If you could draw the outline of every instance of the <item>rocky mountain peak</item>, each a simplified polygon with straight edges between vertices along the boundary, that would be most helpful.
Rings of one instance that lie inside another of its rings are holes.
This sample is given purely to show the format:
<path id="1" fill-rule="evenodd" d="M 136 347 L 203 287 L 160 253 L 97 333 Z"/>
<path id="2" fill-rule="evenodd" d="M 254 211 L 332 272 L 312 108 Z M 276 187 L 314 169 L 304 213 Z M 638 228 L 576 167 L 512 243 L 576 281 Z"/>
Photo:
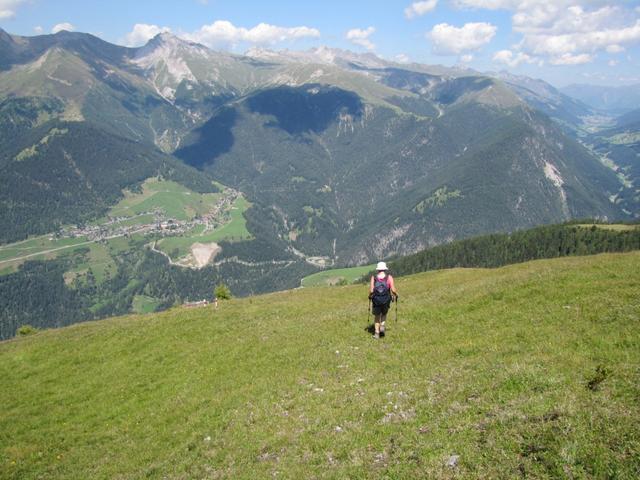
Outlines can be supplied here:
<path id="1" fill-rule="evenodd" d="M 158 34 L 154 37 L 145 45 L 138 50 L 137 57 L 142 57 L 158 49 L 162 49 L 165 51 L 169 51 L 182 54 L 189 52 L 204 54 L 209 51 L 208 48 L 203 45 L 181 38 L 169 32 L 163 32 Z"/>

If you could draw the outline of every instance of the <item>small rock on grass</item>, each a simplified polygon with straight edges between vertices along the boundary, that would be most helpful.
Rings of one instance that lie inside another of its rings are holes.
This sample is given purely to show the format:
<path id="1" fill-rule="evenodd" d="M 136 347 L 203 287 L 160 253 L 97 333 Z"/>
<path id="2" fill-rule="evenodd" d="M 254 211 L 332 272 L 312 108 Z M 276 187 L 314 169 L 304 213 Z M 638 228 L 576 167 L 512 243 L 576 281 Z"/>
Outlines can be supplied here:
<path id="1" fill-rule="evenodd" d="M 457 465 L 460 457 L 458 456 L 460 455 L 451 455 L 448 459 L 446 465 L 451 468 L 455 468 Z"/>

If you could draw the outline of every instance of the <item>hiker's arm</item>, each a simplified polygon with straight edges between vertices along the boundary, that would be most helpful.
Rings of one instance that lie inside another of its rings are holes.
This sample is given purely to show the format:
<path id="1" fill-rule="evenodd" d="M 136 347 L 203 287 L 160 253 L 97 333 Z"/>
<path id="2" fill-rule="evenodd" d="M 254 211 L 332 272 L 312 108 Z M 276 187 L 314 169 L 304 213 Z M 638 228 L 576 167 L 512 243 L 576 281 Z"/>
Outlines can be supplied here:
<path id="1" fill-rule="evenodd" d="M 374 290 L 374 278 L 375 277 L 371 276 L 370 281 L 369 295 L 370 297 Z"/>
<path id="2" fill-rule="evenodd" d="M 389 287 L 393 296 L 398 297 L 397 290 L 396 292 L 394 280 L 393 276 L 389 275 Z"/>

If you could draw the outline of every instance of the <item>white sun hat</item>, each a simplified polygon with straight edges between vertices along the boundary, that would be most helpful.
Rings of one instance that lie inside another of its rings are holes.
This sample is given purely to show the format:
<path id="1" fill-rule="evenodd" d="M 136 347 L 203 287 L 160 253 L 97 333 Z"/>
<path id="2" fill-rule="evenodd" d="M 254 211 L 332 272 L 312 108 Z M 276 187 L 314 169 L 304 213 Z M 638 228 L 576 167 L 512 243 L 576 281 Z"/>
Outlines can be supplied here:
<path id="1" fill-rule="evenodd" d="M 377 271 L 384 271 L 388 270 L 387 266 L 385 262 L 381 261 L 382 262 L 378 262 L 376 268 Z"/>

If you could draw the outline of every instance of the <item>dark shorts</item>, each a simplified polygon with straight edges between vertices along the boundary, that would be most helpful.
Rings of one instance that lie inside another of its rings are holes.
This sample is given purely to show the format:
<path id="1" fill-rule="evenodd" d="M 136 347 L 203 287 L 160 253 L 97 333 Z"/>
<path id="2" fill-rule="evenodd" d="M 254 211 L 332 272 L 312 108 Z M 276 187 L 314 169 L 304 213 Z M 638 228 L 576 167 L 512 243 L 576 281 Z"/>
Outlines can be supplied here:
<path id="1" fill-rule="evenodd" d="M 385 305 L 375 306 L 377 305 L 372 305 L 372 313 L 375 315 L 380 315 L 378 314 L 386 315 L 390 307 L 390 304 L 383 304 Z"/>

